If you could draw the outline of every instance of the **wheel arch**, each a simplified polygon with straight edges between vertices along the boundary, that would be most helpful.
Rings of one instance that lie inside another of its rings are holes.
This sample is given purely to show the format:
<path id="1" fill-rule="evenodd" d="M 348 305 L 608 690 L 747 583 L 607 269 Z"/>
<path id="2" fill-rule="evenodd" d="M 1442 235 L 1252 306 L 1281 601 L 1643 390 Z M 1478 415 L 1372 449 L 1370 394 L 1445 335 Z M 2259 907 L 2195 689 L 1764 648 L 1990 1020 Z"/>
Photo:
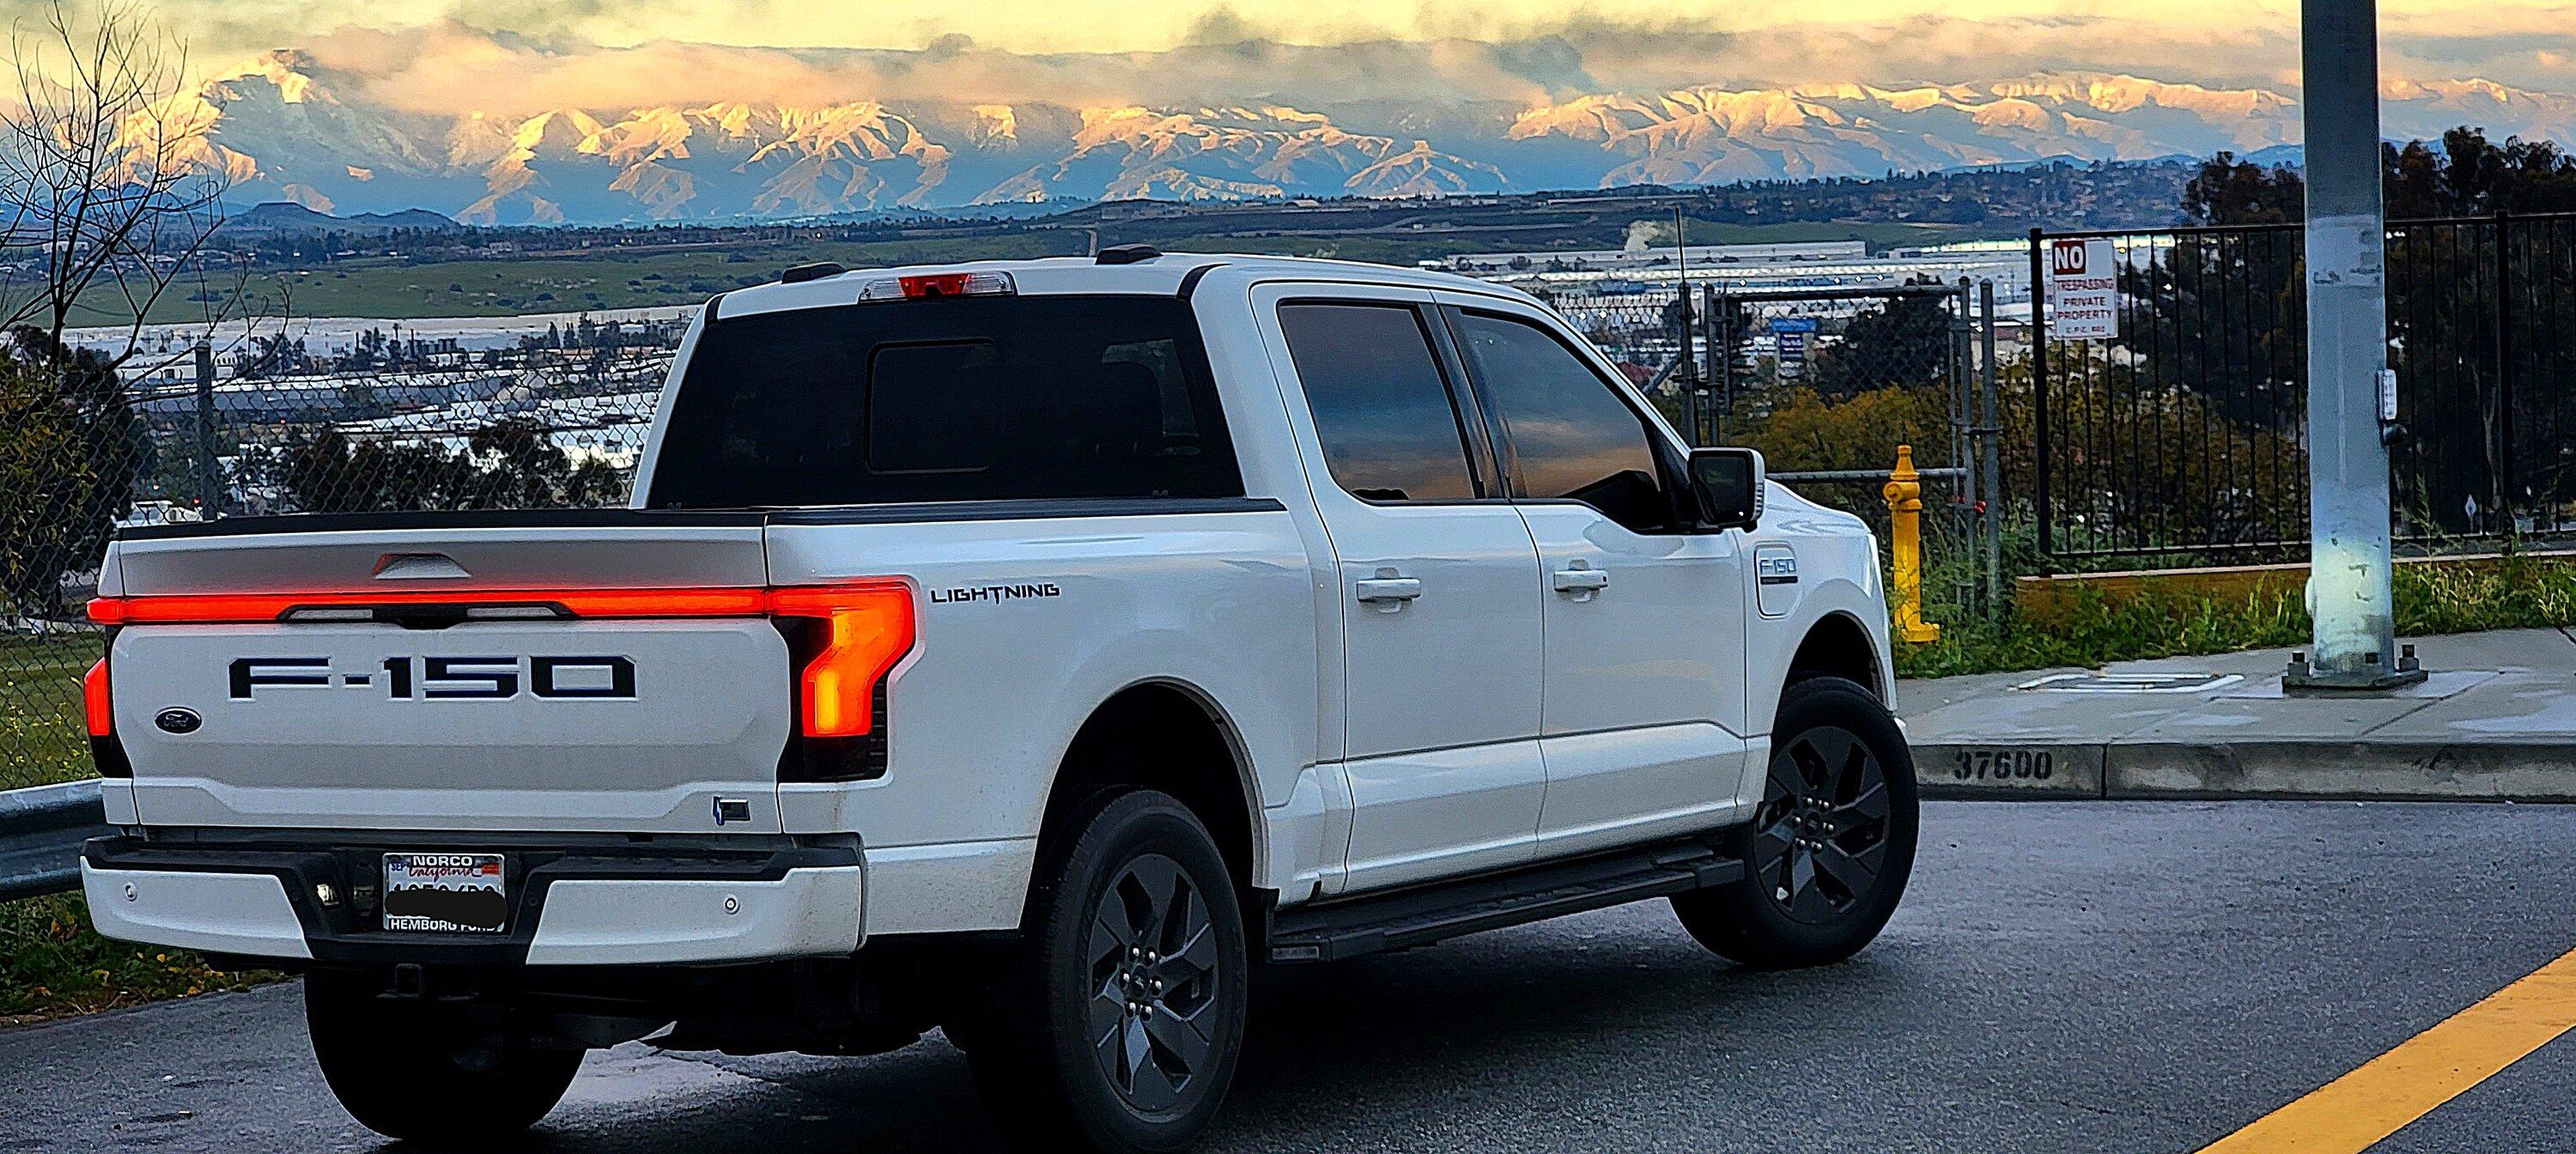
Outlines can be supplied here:
<path id="1" fill-rule="evenodd" d="M 1885 672 L 1877 646 L 1857 617 L 1848 611 L 1836 610 L 1824 613 L 1808 626 L 1790 660 L 1782 685 L 1820 676 L 1841 677 L 1859 684 L 1885 703 L 1886 696 Z"/>
<path id="2" fill-rule="evenodd" d="M 1058 834 L 1062 816 L 1101 789 L 1130 785 L 1167 792 L 1187 805 L 1208 829 L 1239 888 L 1248 893 L 1265 874 L 1268 855 L 1253 762 L 1240 730 L 1222 704 L 1195 684 L 1177 678 L 1153 677 L 1130 682 L 1109 694 L 1090 711 L 1069 742 L 1050 787 L 1041 828 L 1041 851 Z"/>
<path id="3" fill-rule="evenodd" d="M 1771 732 L 1782 695 L 1790 684 L 1822 675 L 1852 679 L 1892 710 L 1891 660 L 1883 628 L 1872 630 L 1869 621 L 1884 618 L 1878 604 L 1850 582 L 1826 582 L 1809 591 L 1791 617 L 1758 622 L 1749 636 L 1747 650 L 1748 694 L 1746 706 L 1747 733 L 1757 736 Z"/>

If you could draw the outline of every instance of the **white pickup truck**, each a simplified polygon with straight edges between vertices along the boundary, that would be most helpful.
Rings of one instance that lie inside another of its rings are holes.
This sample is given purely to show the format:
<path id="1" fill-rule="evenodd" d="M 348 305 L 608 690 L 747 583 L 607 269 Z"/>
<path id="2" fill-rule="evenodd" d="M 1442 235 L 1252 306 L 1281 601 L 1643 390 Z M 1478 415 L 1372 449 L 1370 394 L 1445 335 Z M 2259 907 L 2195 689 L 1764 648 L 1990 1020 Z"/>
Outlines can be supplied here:
<path id="1" fill-rule="evenodd" d="M 1751 451 L 1688 448 L 1610 362 L 1528 295 L 1453 276 L 1348 263 L 1113 250 L 1077 258 L 854 272 L 816 265 L 709 302 L 673 364 L 628 510 L 301 516 L 127 527 L 111 547 L 91 614 L 114 632 L 86 699 L 112 835 L 85 847 L 85 895 L 101 933 L 301 973 L 320 1069 L 357 1120 L 393 1137 L 471 1142 L 530 1126 L 558 1102 L 586 1050 L 643 1038 L 678 1051 L 879 1053 L 941 1028 L 964 1051 L 1001 1127 L 1038 1147 L 1169 1151 L 1204 1129 L 1237 1068 L 1251 966 L 1320 962 L 1645 898 L 1666 897 L 1697 940 L 1747 966 L 1796 967 L 1846 958 L 1881 930 L 1904 891 L 1918 832 L 1913 766 L 1895 721 L 1875 544 L 1862 523 L 1768 483 Z"/>

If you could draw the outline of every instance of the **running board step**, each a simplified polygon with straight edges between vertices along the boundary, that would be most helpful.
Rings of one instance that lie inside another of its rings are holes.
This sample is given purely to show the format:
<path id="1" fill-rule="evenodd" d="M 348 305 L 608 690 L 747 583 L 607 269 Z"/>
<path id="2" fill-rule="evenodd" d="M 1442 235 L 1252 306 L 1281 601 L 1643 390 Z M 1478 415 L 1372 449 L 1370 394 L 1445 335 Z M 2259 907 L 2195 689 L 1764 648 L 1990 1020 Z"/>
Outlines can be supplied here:
<path id="1" fill-rule="evenodd" d="M 1724 832 L 1713 832 L 1612 854 L 1544 864 L 1462 880 L 1283 910 L 1273 917 L 1268 958 L 1275 963 L 1322 962 L 1423 945 L 1444 939 L 1733 882 L 1744 876 L 1744 863 L 1721 850 Z"/>

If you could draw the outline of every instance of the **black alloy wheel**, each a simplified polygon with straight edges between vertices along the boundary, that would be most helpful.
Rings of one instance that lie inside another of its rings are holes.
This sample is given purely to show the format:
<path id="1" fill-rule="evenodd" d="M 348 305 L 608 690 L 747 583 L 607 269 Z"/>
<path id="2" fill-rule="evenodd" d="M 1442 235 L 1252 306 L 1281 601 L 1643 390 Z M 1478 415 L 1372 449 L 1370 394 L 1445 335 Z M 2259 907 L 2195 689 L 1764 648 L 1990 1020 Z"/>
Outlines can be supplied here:
<path id="1" fill-rule="evenodd" d="M 1094 913 L 1089 952 L 1094 978 L 1090 1012 L 1095 1056 L 1105 1077 L 1130 1106 L 1148 1113 L 1167 1112 L 1210 1066 L 1213 1042 L 1203 1021 L 1214 1002 L 1220 964 L 1208 905 L 1186 873 L 1170 858 L 1155 853 L 1133 860 L 1101 895 Z"/>
<path id="2" fill-rule="evenodd" d="M 1050 819 L 1020 939 L 1002 957 L 991 984 L 959 1007 L 951 1037 L 964 1036 L 971 1071 L 998 1127 L 1022 1149 L 1052 1153 L 1085 1150 L 1109 1154 L 1170 1154 L 1194 1143 L 1218 1113 L 1242 1053 L 1251 967 L 1240 886 L 1205 826 L 1186 805 L 1166 794 L 1133 786 L 1103 789 Z"/>
<path id="3" fill-rule="evenodd" d="M 1890 801 L 1885 769 L 1868 744 L 1846 729 L 1830 725 L 1803 731 L 1770 758 L 1764 803 L 1757 812 L 1752 868 L 1764 891 L 1788 917 L 1805 924 L 1823 924 L 1843 916 L 1867 898 L 1882 872 L 1888 852 Z"/>
<path id="4" fill-rule="evenodd" d="M 1749 821 L 1729 831 L 1727 844 L 1747 865 L 1736 880 L 1675 896 L 1670 900 L 1686 931 L 1715 953 L 1752 968 L 1776 970 L 1830 964 L 1852 956 L 1879 935 L 1904 897 L 1919 836 L 1920 814 L 1912 754 L 1893 716 L 1870 688 L 1843 678 L 1819 675 L 1795 681 L 1783 689 L 1762 794 Z"/>

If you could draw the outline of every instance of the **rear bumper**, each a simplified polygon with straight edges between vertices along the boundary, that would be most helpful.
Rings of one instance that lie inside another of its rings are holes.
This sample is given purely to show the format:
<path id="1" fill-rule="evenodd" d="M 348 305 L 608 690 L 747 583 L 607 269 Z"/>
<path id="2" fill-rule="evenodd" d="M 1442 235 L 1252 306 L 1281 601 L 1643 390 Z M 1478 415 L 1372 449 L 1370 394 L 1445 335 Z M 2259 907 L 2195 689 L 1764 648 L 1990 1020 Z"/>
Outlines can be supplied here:
<path id="1" fill-rule="evenodd" d="M 433 934 L 379 930 L 373 900 L 382 852 L 415 845 L 351 839 L 307 844 L 149 842 L 127 836 L 87 842 L 82 865 L 85 892 L 97 929 L 110 938 L 252 957 L 346 965 L 560 966 L 714 964 L 852 954 L 861 942 L 865 867 L 855 840 L 768 838 L 737 846 L 624 844 L 490 846 L 506 855 L 505 877 L 513 909 L 505 933 Z"/>

